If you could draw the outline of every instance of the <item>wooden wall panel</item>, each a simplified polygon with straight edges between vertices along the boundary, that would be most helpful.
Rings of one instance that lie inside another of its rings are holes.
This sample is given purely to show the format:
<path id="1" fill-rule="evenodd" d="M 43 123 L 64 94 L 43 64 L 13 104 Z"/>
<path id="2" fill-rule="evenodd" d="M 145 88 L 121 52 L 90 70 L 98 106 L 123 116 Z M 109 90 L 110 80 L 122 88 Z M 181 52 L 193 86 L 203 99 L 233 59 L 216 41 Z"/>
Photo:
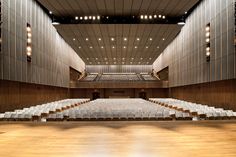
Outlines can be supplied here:
<path id="1" fill-rule="evenodd" d="M 234 4 L 235 0 L 203 0 L 202 2 L 196 9 L 188 18 L 185 25 L 182 29 L 180 33 L 176 38 L 164 51 L 156 60 L 153 65 L 154 70 L 157 72 L 169 66 L 169 83 L 170 87 L 174 87 L 207 82 L 224 80 L 236 78 L 236 57 L 234 43 L 234 30 L 235 26 L 234 21 L 235 21 L 234 12 Z M 205 28 L 208 23 L 212 24 L 211 25 L 211 61 L 208 63 L 206 60 L 206 51 L 205 32 Z"/>
<path id="2" fill-rule="evenodd" d="M 49 86 L 35 84 L 31 84 L 19 82 L 0 80 L 0 112 L 11 111 L 15 109 L 32 106 L 39 104 L 50 102 L 58 100 L 65 99 L 70 97 L 68 88 L 64 88 Z"/>
<path id="3" fill-rule="evenodd" d="M 3 13 L 2 15 L 3 19 L 2 28 L 2 50 L 0 53 L 0 79 L 30 83 L 64 87 L 69 87 L 69 67 L 72 67 L 78 71 L 82 72 L 85 68 L 85 64 L 77 54 L 64 40 L 57 32 L 52 24 L 52 20 L 48 16 L 38 5 L 34 0 L 4 0 L 2 6 Z M 32 26 L 32 62 L 28 63 L 26 60 L 26 36 L 27 38 L 26 30 L 27 22 Z"/>
<path id="4" fill-rule="evenodd" d="M 130 88 L 122 89 L 118 88 L 114 89 L 106 89 L 102 88 L 94 89 L 83 89 L 79 88 L 81 89 L 70 89 L 70 94 L 71 98 L 88 98 L 92 99 L 92 94 L 94 91 L 98 91 L 100 93 L 100 97 L 103 98 L 109 98 L 109 96 L 126 96 L 132 98 L 137 98 L 139 97 L 139 93 L 143 91 L 147 93 L 147 98 L 167 98 L 168 96 L 168 89 L 166 88 L 151 88 L 147 89 L 139 88 Z M 124 91 L 124 93 L 114 93 L 114 91 Z"/>
<path id="5" fill-rule="evenodd" d="M 178 87 L 170 88 L 170 95 L 168 96 L 175 98 L 192 102 L 210 105 L 213 106 L 221 107 L 225 109 L 232 109 L 236 111 L 236 80 L 234 79 L 232 80 L 217 81 L 215 82 L 207 83 Z"/>

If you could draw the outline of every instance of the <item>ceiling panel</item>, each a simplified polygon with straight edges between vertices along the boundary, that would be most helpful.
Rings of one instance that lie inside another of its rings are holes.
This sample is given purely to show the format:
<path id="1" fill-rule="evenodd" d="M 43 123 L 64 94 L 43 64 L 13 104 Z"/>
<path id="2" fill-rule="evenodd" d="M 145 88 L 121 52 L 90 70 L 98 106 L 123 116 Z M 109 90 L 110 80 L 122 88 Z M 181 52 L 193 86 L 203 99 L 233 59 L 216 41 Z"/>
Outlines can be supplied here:
<path id="1" fill-rule="evenodd" d="M 177 25 L 143 24 L 136 25 L 134 24 L 86 24 L 78 25 L 74 24 L 68 25 L 57 25 L 56 28 L 61 35 L 72 47 L 85 62 L 87 64 L 91 64 L 95 65 L 100 64 L 106 65 L 107 64 L 111 65 L 114 64 L 152 64 L 159 55 L 175 37 L 180 31 L 181 27 Z M 110 40 L 114 37 L 114 41 Z M 125 42 L 124 38 L 128 38 Z M 139 38 L 139 41 L 136 39 Z"/>
<path id="2" fill-rule="evenodd" d="M 67 16 L 100 15 L 131 15 L 152 14 L 160 14 L 168 16 L 179 16 L 184 15 L 184 13 L 194 6 L 199 0 L 38 0 L 41 4 L 49 10 L 53 12 L 54 15 L 61 16 Z"/>

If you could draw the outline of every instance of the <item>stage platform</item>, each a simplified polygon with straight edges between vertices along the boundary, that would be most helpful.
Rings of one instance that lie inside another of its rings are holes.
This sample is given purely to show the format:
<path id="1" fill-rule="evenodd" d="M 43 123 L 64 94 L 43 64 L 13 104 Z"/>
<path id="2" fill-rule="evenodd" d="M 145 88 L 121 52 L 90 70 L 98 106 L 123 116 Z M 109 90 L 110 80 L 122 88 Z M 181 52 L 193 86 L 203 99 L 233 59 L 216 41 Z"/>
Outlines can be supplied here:
<path id="1" fill-rule="evenodd" d="M 0 122 L 0 156 L 3 157 L 84 157 L 189 157 L 193 156 L 202 157 L 236 157 L 236 121 L 224 121 L 170 121 L 166 122 L 144 121 L 118 121 L 74 122 L 49 122 L 45 123 L 37 122 Z"/>

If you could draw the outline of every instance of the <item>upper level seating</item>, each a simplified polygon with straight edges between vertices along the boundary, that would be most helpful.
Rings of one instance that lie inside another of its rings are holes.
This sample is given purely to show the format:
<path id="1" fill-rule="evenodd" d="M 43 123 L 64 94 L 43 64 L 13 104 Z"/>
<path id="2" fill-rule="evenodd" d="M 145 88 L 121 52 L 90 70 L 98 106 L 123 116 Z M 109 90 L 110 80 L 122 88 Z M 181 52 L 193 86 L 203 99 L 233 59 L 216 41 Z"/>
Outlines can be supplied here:
<path id="1" fill-rule="evenodd" d="M 136 120 L 140 119 L 145 120 L 171 120 L 175 118 L 178 119 L 192 119 L 190 115 L 186 113 L 172 109 L 161 106 L 141 99 L 96 99 L 98 100 L 88 102 L 90 103 L 83 104 L 74 108 L 69 109 L 59 113 L 49 115 L 47 120 L 69 120 L 73 121 L 74 120 Z"/>
<path id="2" fill-rule="evenodd" d="M 21 109 L 13 111 L 14 112 L 7 112 L 0 114 L 0 120 L 38 120 L 43 117 L 47 116 L 52 113 L 60 112 L 69 108 L 77 106 L 77 105 L 85 103 L 89 101 L 89 99 L 65 99 L 67 100 L 63 100 L 49 103 L 44 104 Z"/>
<path id="3" fill-rule="evenodd" d="M 140 78 L 136 75 L 138 74 L 132 74 L 134 73 L 128 74 L 123 73 L 119 74 L 115 74 L 116 73 L 112 74 L 102 74 L 99 80 L 102 81 L 140 81 Z"/>
<path id="4" fill-rule="evenodd" d="M 141 76 L 142 76 L 144 80 L 149 81 L 151 81 L 158 80 L 151 75 L 149 74 L 141 74 Z"/>
<path id="5" fill-rule="evenodd" d="M 236 118 L 236 112 L 234 112 L 231 110 L 225 110 L 222 108 L 218 108 L 212 107 L 205 105 L 188 102 L 175 99 L 160 99 L 150 98 L 149 100 L 163 106 L 178 110 L 186 113 L 190 113 L 191 115 L 196 116 L 203 119 L 232 119 Z"/>
<path id="6" fill-rule="evenodd" d="M 80 81 L 94 81 L 98 75 L 99 74 L 96 74 L 92 73 L 94 74 L 89 74 Z"/>

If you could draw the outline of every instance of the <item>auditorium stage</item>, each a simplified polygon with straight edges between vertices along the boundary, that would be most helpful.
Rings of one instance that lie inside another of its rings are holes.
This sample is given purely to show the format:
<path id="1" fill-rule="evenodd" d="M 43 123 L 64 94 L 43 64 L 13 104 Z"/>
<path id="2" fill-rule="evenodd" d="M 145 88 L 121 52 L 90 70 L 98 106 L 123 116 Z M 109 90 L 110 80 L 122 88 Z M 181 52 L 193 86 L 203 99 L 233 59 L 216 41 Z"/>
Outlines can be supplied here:
<path id="1" fill-rule="evenodd" d="M 185 121 L 156 122 L 142 121 L 118 121 L 99 121 L 95 122 L 49 122 L 47 123 L 21 122 L 10 123 L 6 122 L 0 122 L 0 156 L 3 157 L 73 157 L 127 157 L 184 157 L 199 156 L 224 157 L 236 157 L 236 121 L 203 121 L 199 122 Z"/>

